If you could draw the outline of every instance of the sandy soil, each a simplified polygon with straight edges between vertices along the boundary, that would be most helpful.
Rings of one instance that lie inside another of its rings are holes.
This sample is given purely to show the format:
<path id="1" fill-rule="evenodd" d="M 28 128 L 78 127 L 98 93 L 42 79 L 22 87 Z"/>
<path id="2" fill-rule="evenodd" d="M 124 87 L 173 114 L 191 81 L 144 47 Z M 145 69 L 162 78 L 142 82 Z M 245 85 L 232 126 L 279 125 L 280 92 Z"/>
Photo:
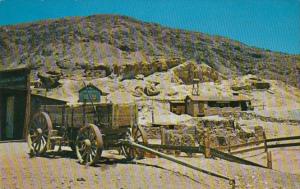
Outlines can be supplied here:
<path id="1" fill-rule="evenodd" d="M 11 188 L 114 188 L 120 189 L 131 188 L 230 188 L 228 181 L 203 174 L 159 158 L 139 160 L 135 164 L 123 162 L 121 157 L 109 151 L 104 152 L 106 159 L 95 167 L 86 167 L 78 164 L 75 157 L 69 154 L 54 158 L 39 157 L 30 159 L 27 154 L 27 145 L 23 143 L 11 143 L 9 144 L 0 144 L 0 189 Z M 116 78 L 105 78 L 86 81 L 86 83 L 92 83 L 109 95 L 103 99 L 114 103 L 135 102 L 139 107 L 139 123 L 143 125 L 151 125 L 152 121 L 159 123 L 177 124 L 190 121 L 191 117 L 187 115 L 176 115 L 170 112 L 168 100 L 173 99 L 181 100 L 192 91 L 192 85 L 186 85 L 171 82 L 172 75 L 170 71 L 162 73 L 155 73 L 141 80 L 136 79 L 120 81 Z M 273 170 L 243 165 L 217 159 L 206 159 L 201 155 L 191 158 L 180 157 L 194 165 L 235 179 L 237 183 L 237 188 L 300 188 L 300 146 L 291 148 L 272 149 L 273 163 Z M 300 90 L 279 81 L 268 80 L 271 84 L 271 89 L 264 91 L 257 90 L 240 92 L 250 98 L 255 108 L 255 113 L 268 117 L 273 117 L 281 119 L 299 119 L 300 101 Z M 239 119 L 238 122 L 246 127 L 254 129 L 257 125 L 262 126 L 265 130 L 268 138 L 300 135 L 300 124 L 268 122 L 255 119 L 251 120 L 245 120 Z M 66 100 L 72 103 L 77 103 L 78 97 L 78 90 L 83 87 L 82 78 L 76 80 L 66 79 L 62 80 L 63 86 L 49 92 L 48 96 Z M 219 83 L 208 82 L 200 84 L 200 95 L 219 96 L 232 93 L 230 88 L 235 80 L 223 80 Z M 144 96 L 134 98 L 133 93 L 136 87 L 144 87 L 151 81 L 158 82 L 157 88 L 162 93 L 153 97 Z M 256 151 L 238 155 L 241 157 L 266 166 L 266 154 L 262 151 Z M 241 77 L 236 80 L 243 80 L 248 77 Z"/>
<path id="2" fill-rule="evenodd" d="M 140 160 L 135 163 L 124 163 L 121 156 L 115 155 L 115 151 L 105 151 L 104 155 L 106 158 L 95 167 L 86 167 L 77 163 L 76 158 L 69 152 L 61 156 L 53 157 L 45 157 L 29 158 L 27 151 L 28 151 L 26 143 L 2 143 L 0 146 L 0 179 L 0 189 L 21 188 L 105 188 L 173 188 L 230 188 L 228 181 L 213 177 L 190 169 L 159 158 L 151 158 Z M 183 160 L 205 169 L 229 176 L 233 178 L 237 181 L 238 188 L 300 188 L 300 174 L 296 171 L 292 175 L 289 170 L 295 170 L 300 168 L 293 167 L 294 163 L 289 165 L 289 158 L 300 163 L 300 148 L 296 148 L 288 151 L 294 156 L 286 156 L 284 161 L 278 161 L 274 151 L 274 166 L 276 170 L 272 170 L 242 165 L 221 160 L 205 159 L 200 155 L 194 158 L 187 158 L 181 157 Z M 265 163 L 264 158 L 262 154 L 259 158 L 251 157 L 261 163 Z M 279 171 L 284 166 L 285 172 Z M 283 155 L 287 151 L 279 151 Z"/>

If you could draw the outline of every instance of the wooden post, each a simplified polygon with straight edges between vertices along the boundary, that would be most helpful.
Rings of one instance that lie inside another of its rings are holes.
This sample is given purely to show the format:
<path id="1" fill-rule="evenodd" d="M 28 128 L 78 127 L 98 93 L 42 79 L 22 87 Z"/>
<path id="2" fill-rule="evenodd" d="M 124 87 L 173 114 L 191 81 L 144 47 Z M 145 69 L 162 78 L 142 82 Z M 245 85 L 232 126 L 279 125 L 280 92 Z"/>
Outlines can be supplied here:
<path id="1" fill-rule="evenodd" d="M 204 139 L 205 153 L 204 152 L 205 158 L 211 158 L 210 145 L 210 141 L 209 136 L 207 130 L 204 134 Z"/>
<path id="2" fill-rule="evenodd" d="M 152 125 L 153 125 L 155 120 L 154 119 L 154 108 L 152 106 L 152 113 L 151 111 L 152 115 Z"/>
<path id="3" fill-rule="evenodd" d="M 83 125 L 84 127 L 87 123 L 86 122 L 86 100 L 84 100 L 84 103 L 82 109 L 83 107 Z"/>
<path id="4" fill-rule="evenodd" d="M 228 145 L 228 153 L 231 154 L 231 147 L 230 138 L 229 136 Z"/>
<path id="5" fill-rule="evenodd" d="M 66 122 L 65 119 L 65 107 L 66 109 L 65 104 L 62 109 L 62 127 L 66 127 L 65 122 Z"/>
<path id="6" fill-rule="evenodd" d="M 30 123 L 31 115 L 31 97 L 30 80 L 30 70 L 26 71 L 28 72 L 26 78 L 26 95 L 25 114 L 23 127 L 23 131 L 22 138 L 25 138 L 27 142 L 28 127 Z"/>
<path id="7" fill-rule="evenodd" d="M 161 127 L 161 145 L 165 145 L 165 138 L 166 140 L 165 136 L 166 138 L 165 133 L 165 129 L 162 125 Z"/>
<path id="8" fill-rule="evenodd" d="M 271 151 L 268 151 L 267 154 L 267 167 L 270 169 L 272 169 L 272 156 Z"/>
<path id="9" fill-rule="evenodd" d="M 267 144 L 265 131 L 263 131 L 264 147 L 266 153 L 267 151 L 268 153 L 268 149 Z"/>

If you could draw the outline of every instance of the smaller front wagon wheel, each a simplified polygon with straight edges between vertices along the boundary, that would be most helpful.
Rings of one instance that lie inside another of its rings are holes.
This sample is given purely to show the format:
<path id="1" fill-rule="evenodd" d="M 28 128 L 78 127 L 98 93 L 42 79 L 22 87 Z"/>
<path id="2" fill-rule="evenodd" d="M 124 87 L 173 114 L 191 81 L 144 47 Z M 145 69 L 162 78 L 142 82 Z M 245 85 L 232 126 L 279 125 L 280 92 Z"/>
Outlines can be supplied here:
<path id="1" fill-rule="evenodd" d="M 101 156 L 103 148 L 103 141 L 101 133 L 97 126 L 93 124 L 89 124 L 89 125 L 84 127 L 79 130 L 76 140 L 76 153 L 80 163 L 83 164 L 88 165 L 92 165 L 96 163 L 99 159 Z"/>

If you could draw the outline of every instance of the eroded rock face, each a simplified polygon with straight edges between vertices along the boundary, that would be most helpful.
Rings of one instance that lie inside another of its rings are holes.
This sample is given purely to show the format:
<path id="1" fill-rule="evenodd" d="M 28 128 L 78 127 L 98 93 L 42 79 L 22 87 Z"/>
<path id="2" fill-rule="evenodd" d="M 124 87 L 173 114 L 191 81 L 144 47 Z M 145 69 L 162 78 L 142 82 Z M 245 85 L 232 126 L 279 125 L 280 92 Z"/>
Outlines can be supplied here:
<path id="1" fill-rule="evenodd" d="M 211 36 L 201 33 L 169 28 L 157 24 L 142 22 L 128 17 L 113 15 L 96 15 L 85 17 L 77 17 L 55 20 L 42 21 L 40 22 L 0 27 L 0 36 L 4 39 L 0 41 L 0 54 L 2 65 L 0 61 L 0 69 L 11 65 L 24 64 L 29 63 L 36 69 L 50 70 L 54 65 L 63 70 L 82 69 L 82 63 L 94 61 L 97 62 L 111 62 L 120 65 L 127 61 L 134 61 L 138 58 L 144 59 L 144 57 L 164 57 L 169 60 L 172 57 L 182 57 L 187 60 L 197 60 L 197 62 L 205 63 L 219 72 L 226 75 L 245 74 L 251 73 L 271 79 L 278 79 L 299 87 L 299 74 L 300 56 L 268 51 L 248 46 L 233 40 L 217 36 Z M 147 68 L 151 73 L 151 66 L 156 70 L 164 71 L 177 64 L 177 61 L 163 61 L 159 60 Z M 10 49 L 25 49 L 21 51 Z M 153 62 L 146 60 L 149 64 Z"/>
<path id="2" fill-rule="evenodd" d="M 37 75 L 40 80 L 42 84 L 41 85 L 42 88 L 50 89 L 55 88 L 59 86 L 60 86 L 60 85 L 59 81 L 62 76 L 62 73 L 53 71 L 50 71 L 45 73 L 41 72 L 37 72 L 39 73 Z"/>
<path id="3" fill-rule="evenodd" d="M 84 76 L 86 77 L 99 78 L 103 78 L 108 76 L 111 75 L 113 70 L 112 69 L 109 65 L 101 64 L 97 64 L 95 65 L 91 65 L 84 67 Z"/>
<path id="4" fill-rule="evenodd" d="M 241 81 L 235 81 L 235 85 L 234 83 L 231 87 L 231 89 L 235 91 L 244 90 L 252 90 L 254 89 L 267 90 L 271 88 L 271 84 L 268 82 L 256 76 L 249 74 L 243 77 Z"/>
<path id="5" fill-rule="evenodd" d="M 142 75 L 146 77 L 156 72 L 164 72 L 184 62 L 184 59 L 176 57 L 165 59 L 167 58 L 161 58 L 155 59 L 150 62 L 143 61 L 132 63 L 130 63 L 122 65 L 116 64 L 113 67 L 113 73 L 121 77 L 121 80 L 130 79 L 135 79 L 138 75 Z"/>
<path id="6" fill-rule="evenodd" d="M 161 93 L 160 92 L 156 87 L 155 84 L 148 84 L 144 89 L 144 93 L 148 96 L 155 96 Z"/>
<path id="7" fill-rule="evenodd" d="M 217 82 L 221 80 L 221 79 L 225 79 L 225 76 L 222 75 L 210 67 L 204 64 L 197 64 L 196 62 L 190 61 L 188 61 L 173 69 L 174 76 L 173 80 L 176 81 L 181 81 L 185 84 L 191 84 L 193 83 L 193 79 L 199 79 L 200 82 Z"/>

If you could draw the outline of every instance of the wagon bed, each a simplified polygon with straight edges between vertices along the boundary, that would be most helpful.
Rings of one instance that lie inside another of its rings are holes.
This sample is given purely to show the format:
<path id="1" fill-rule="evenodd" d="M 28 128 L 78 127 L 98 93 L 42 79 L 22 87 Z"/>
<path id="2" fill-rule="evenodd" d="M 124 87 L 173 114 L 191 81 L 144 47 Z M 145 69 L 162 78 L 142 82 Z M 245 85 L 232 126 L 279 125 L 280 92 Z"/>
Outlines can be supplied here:
<path id="1" fill-rule="evenodd" d="M 89 104 L 64 105 L 42 105 L 40 110 L 48 114 L 54 126 L 60 126 L 74 128 L 79 128 L 89 123 L 97 124 L 101 128 L 106 129 L 104 128 L 115 130 L 119 129 L 121 127 L 131 127 L 137 123 L 138 116 L 137 113 L 137 105 L 133 104 L 121 104 L 103 103 L 93 104 L 95 105 Z"/>
<path id="2" fill-rule="evenodd" d="M 120 145 L 121 142 L 125 140 L 132 140 L 141 143 L 147 143 L 147 137 L 144 131 L 138 124 L 138 109 L 136 104 L 119 104 L 107 103 L 85 104 L 57 105 L 42 105 L 39 110 L 31 119 L 30 125 L 27 130 L 27 141 L 32 152 L 36 155 L 40 155 L 46 152 L 55 150 L 55 146 L 59 146 L 59 150 L 61 150 L 61 146 L 70 146 L 74 152 L 75 151 L 80 162 L 87 164 L 94 164 L 101 156 L 102 151 L 105 149 L 118 148 L 122 155 L 123 155 L 128 159 L 132 159 L 138 156 L 143 158 L 143 153 L 125 145 Z"/>

